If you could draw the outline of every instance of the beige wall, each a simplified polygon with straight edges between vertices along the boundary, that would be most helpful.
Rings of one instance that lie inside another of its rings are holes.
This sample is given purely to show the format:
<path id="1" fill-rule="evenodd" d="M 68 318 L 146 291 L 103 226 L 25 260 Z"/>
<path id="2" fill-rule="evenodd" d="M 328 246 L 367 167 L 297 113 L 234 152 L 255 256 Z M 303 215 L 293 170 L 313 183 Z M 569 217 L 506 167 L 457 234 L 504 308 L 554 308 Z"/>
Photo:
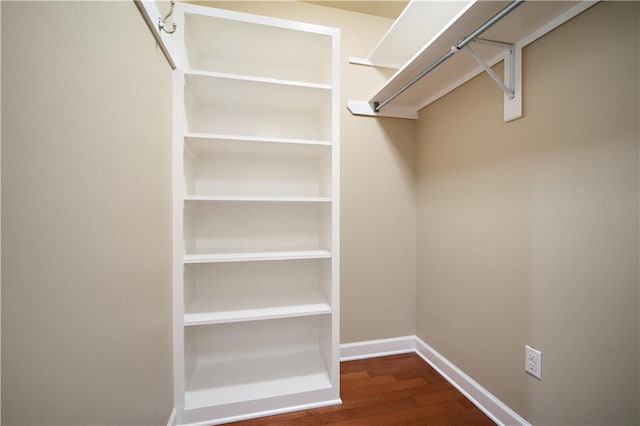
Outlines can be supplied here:
<path id="1" fill-rule="evenodd" d="M 2 3 L 2 55 L 6 66 L 2 73 L 3 139 L 2 153 L 3 233 L 2 346 L 2 387 L 12 391 L 3 393 L 3 422 L 7 424 L 158 424 L 166 422 L 171 407 L 170 220 L 170 173 L 171 71 L 131 2 L 99 3 Z M 415 325 L 415 215 L 414 164 L 415 122 L 356 118 L 346 112 L 346 98 L 363 99 L 386 78 L 378 70 L 348 65 L 346 55 L 366 56 L 390 24 L 391 20 L 307 4 L 259 3 L 232 4 L 235 8 L 343 28 L 342 154 L 342 342 L 413 334 Z M 105 29 L 105 22 L 118 23 Z"/>
<path id="2" fill-rule="evenodd" d="M 347 99 L 367 100 L 373 89 L 383 84 L 388 76 L 373 68 L 348 64 L 348 56 L 367 56 L 392 23 L 389 19 L 304 3 L 268 1 L 264 2 L 198 2 L 200 4 L 342 28 L 341 95 L 341 343 L 409 335 L 415 332 L 415 180 L 414 168 L 416 125 L 412 120 L 376 119 L 352 116 L 346 109 Z"/>
<path id="3" fill-rule="evenodd" d="M 2 2 L 2 11 L 2 267 L 2 424 L 123 424 L 166 424 L 172 407 L 171 348 L 171 70 L 156 45 L 133 2 Z"/>
<path id="4" fill-rule="evenodd" d="M 392 22 L 386 19 L 304 3 L 259 2 L 214 3 L 216 6 L 342 28 L 342 282 L 342 343 L 412 334 L 416 333 L 533 424 L 605 424 L 638 422 L 640 362 L 639 225 L 639 21 L 638 4 L 601 3 L 524 50 L 525 118 L 506 125 L 502 121 L 502 94 L 485 74 L 420 112 L 420 121 L 352 117 L 346 110 L 346 99 L 366 99 L 386 78 L 379 70 L 347 64 L 347 56 L 366 56 Z M 2 419 L 4 424 L 165 424 L 171 407 L 170 174 L 171 71 L 132 2 L 2 3 L 2 229 Z M 522 371 L 526 342 L 543 350 L 543 382 Z"/>
<path id="5" fill-rule="evenodd" d="M 530 422 L 543 425 L 590 424 L 638 424 L 638 304 L 639 122 L 638 99 L 638 3 L 603 3 L 598 5 L 524 49 L 524 119 L 506 124 L 502 122 L 502 93 L 485 74 L 421 111 L 418 132 L 418 335 Z M 542 382 L 523 372 L 525 343 L 543 350 Z"/>

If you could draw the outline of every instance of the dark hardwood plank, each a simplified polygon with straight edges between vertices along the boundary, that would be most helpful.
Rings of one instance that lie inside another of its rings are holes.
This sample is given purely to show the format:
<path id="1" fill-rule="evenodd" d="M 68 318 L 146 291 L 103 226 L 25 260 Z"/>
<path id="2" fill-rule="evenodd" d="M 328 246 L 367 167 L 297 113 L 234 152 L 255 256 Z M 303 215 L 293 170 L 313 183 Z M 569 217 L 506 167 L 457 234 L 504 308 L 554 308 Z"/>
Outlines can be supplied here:
<path id="1" fill-rule="evenodd" d="M 344 404 L 295 412 L 232 423 L 232 425 L 254 426 L 341 425 L 347 426 L 372 425 L 455 425 L 459 426 L 482 425 L 495 425 L 492 421 L 419 357 L 415 354 L 402 354 L 391 356 L 344 362 L 341 363 L 341 397 Z"/>

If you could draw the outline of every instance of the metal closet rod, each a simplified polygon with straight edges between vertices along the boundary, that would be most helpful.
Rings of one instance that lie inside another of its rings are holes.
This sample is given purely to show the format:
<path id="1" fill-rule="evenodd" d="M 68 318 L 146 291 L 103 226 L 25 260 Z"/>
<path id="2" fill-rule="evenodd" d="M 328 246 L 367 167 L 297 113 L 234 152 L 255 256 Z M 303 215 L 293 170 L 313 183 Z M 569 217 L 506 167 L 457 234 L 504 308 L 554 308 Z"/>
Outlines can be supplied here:
<path id="1" fill-rule="evenodd" d="M 459 43 L 453 46 L 444 54 L 407 83 L 401 88 L 388 98 L 382 102 L 373 102 L 374 111 L 378 112 L 397 97 L 429 73 L 481 35 L 496 23 L 515 9 L 522 4 L 526 0 L 514 0 L 508 5 L 470 34 L 462 39 Z"/>

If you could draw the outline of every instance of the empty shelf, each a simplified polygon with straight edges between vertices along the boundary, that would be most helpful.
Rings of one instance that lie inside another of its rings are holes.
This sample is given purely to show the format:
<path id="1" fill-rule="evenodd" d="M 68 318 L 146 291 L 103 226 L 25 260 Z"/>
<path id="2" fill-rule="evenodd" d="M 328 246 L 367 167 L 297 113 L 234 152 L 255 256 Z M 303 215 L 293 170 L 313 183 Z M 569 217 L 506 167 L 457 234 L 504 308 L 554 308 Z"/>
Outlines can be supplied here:
<path id="1" fill-rule="evenodd" d="M 331 309 L 325 296 L 319 291 L 309 291 L 286 292 L 268 293 L 244 294 L 206 299 L 196 299 L 188 306 L 184 321 L 186 326 L 269 319 L 326 314 L 330 313 Z"/>
<path id="2" fill-rule="evenodd" d="M 331 258 L 331 253 L 327 250 L 307 250 L 285 251 L 263 251 L 245 252 L 217 253 L 207 253 L 207 250 L 196 250 L 196 252 L 184 255 L 184 263 L 202 263 L 225 262 L 248 261 L 292 260 L 297 259 L 310 259 Z"/>
<path id="3" fill-rule="evenodd" d="M 217 196 L 195 195 L 189 195 L 185 197 L 185 201 L 209 201 L 216 202 L 214 201 L 225 202 L 283 202 L 304 203 L 327 202 L 331 202 L 331 197 L 308 197 L 286 196 Z"/>
<path id="4" fill-rule="evenodd" d="M 185 396 L 185 409 L 193 409 L 261 399 L 291 394 L 296 394 L 330 388 L 331 384 L 327 369 L 320 353 L 316 352 L 299 353 L 253 359 L 236 360 L 210 363 L 196 366 L 195 370 L 189 382 Z"/>

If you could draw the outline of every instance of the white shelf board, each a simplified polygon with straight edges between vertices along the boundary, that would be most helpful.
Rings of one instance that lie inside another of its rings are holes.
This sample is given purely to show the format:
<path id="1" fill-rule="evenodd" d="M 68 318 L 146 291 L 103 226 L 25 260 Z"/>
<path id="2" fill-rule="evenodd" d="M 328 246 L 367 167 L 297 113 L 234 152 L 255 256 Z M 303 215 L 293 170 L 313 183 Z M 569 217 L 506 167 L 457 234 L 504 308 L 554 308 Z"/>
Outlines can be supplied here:
<path id="1" fill-rule="evenodd" d="M 333 88 L 328 84 L 311 83 L 299 81 L 278 79 L 244 75 L 211 71 L 193 70 L 184 70 L 185 75 L 223 79 L 260 83 L 275 85 L 289 86 L 325 90 L 330 90 Z"/>
<path id="2" fill-rule="evenodd" d="M 196 133 L 187 133 L 185 137 L 185 147 L 189 153 L 197 155 L 236 155 L 288 157 L 316 157 L 330 155 L 332 144 L 328 141 L 324 141 L 293 139 L 268 138 L 210 134 Z"/>
<path id="3" fill-rule="evenodd" d="M 318 259 L 331 257 L 331 252 L 327 250 L 316 249 L 312 250 L 267 251 L 237 252 L 230 252 L 226 253 L 214 252 L 204 249 L 199 249 L 184 255 L 184 263 L 205 263 L 228 262 L 255 261 L 293 260 L 300 259 Z"/>
<path id="4" fill-rule="evenodd" d="M 387 105 L 384 110 L 383 117 L 414 119 L 418 119 L 418 112 L 414 107 L 410 107 L 393 105 Z M 371 116 L 379 115 L 374 110 L 372 105 L 368 102 L 364 101 L 359 101 L 349 100 L 347 106 L 348 110 L 354 115 Z"/>
<path id="5" fill-rule="evenodd" d="M 185 395 L 185 409 L 189 410 L 207 407 L 229 404 L 332 388 L 329 374 L 320 352 L 305 352 L 277 356 L 253 359 L 244 359 L 198 365 L 189 381 Z"/>
<path id="6" fill-rule="evenodd" d="M 272 79 L 260 79 L 228 78 L 232 74 L 212 73 L 185 73 L 186 90 L 190 93 L 199 105 L 216 105 L 222 107 L 226 105 L 249 105 L 265 109 L 318 111 L 331 104 L 332 91 L 329 86 L 319 85 L 308 85 L 274 84 Z"/>
<path id="7" fill-rule="evenodd" d="M 456 44 L 464 37 L 468 35 L 506 6 L 506 2 L 476 0 L 469 3 L 460 13 L 429 41 L 369 99 L 369 103 L 382 102 L 392 95 Z M 598 1 L 527 1 L 483 34 L 481 38 L 510 43 L 523 47 L 595 4 Z M 479 74 L 483 70 L 467 52 L 461 51 L 423 78 L 389 104 L 397 109 L 407 109 L 415 113 L 427 105 Z M 497 47 L 473 42 L 473 46 L 490 66 L 503 59 L 504 51 Z M 362 115 L 385 116 L 384 107 L 382 112 Z"/>
<path id="8" fill-rule="evenodd" d="M 434 1 L 412 0 L 397 19 L 366 60 L 372 65 L 399 69 L 428 41 L 443 27 L 450 22 L 470 1 Z"/>
<path id="9" fill-rule="evenodd" d="M 331 202 L 331 197 L 310 197 L 288 196 L 235 196 L 211 195 L 213 196 L 205 195 L 187 195 L 184 201 L 191 202 L 260 202 L 293 203 L 326 203 Z"/>
<path id="10" fill-rule="evenodd" d="M 285 144 L 306 145 L 332 146 L 331 140 L 313 140 L 303 139 L 281 138 L 263 137 L 239 135 L 204 133 L 189 132 L 184 134 L 184 138 L 187 143 L 192 142 L 204 142 L 208 141 L 213 143 L 220 142 L 235 142 L 239 143 L 246 142 Z"/>
<path id="11" fill-rule="evenodd" d="M 331 309 L 327 299 L 319 290 L 307 291 L 244 294 L 206 299 L 196 299 L 187 307 L 184 319 L 184 325 L 188 326 L 271 319 L 327 314 L 331 313 Z"/>

